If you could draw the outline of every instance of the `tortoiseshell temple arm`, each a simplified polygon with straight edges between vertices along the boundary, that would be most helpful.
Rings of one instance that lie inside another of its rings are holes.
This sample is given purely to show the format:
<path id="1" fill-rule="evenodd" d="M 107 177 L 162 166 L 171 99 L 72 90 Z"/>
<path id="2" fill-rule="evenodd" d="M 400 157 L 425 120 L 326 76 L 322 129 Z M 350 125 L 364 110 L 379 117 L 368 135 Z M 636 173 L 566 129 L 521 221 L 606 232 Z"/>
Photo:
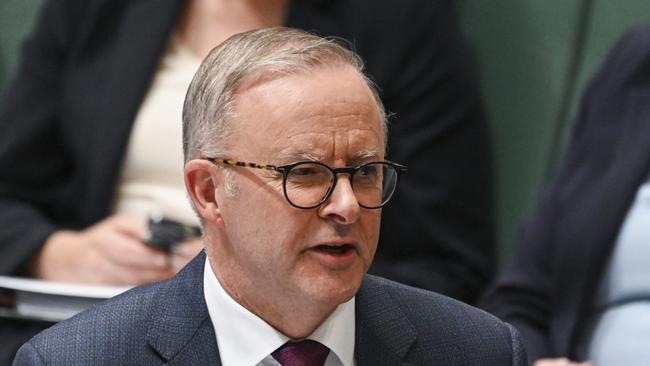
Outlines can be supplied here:
<path id="1" fill-rule="evenodd" d="M 261 164 L 249 162 L 237 161 L 229 159 L 215 158 L 204 158 L 204 159 L 212 162 L 219 165 L 237 166 L 253 168 L 266 170 L 279 171 L 278 167 L 274 165 L 265 164 Z"/>
<path id="2" fill-rule="evenodd" d="M 213 162 L 214 164 L 221 165 L 236 166 L 267 170 L 275 171 L 284 173 L 297 165 L 305 163 L 315 163 L 326 166 L 331 170 L 335 169 L 322 163 L 309 161 L 301 161 L 281 166 L 279 166 L 268 164 L 260 164 L 251 162 L 235 161 L 237 160 L 218 158 L 208 158 L 203 158 L 204 159 Z M 408 168 L 406 166 L 390 161 L 387 160 L 379 162 L 372 162 L 364 164 L 363 165 L 374 163 L 386 163 L 391 165 L 401 172 L 405 172 Z M 356 169 L 359 167 L 344 167 L 347 169 L 352 168 Z M 338 168 L 334 170 L 339 170 L 343 168 Z"/>

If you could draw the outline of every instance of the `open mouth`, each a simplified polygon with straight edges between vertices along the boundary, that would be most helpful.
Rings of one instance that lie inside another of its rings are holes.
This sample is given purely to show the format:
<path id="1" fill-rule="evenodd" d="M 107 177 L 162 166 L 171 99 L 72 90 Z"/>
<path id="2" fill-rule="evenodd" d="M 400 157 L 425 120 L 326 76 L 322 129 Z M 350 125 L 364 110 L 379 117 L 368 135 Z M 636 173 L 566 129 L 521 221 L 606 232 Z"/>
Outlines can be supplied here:
<path id="1" fill-rule="evenodd" d="M 314 248 L 315 250 L 329 254 L 336 255 L 343 255 L 355 250 L 354 246 L 349 244 L 339 245 L 330 245 L 322 244 L 324 245 L 319 245 Z"/>

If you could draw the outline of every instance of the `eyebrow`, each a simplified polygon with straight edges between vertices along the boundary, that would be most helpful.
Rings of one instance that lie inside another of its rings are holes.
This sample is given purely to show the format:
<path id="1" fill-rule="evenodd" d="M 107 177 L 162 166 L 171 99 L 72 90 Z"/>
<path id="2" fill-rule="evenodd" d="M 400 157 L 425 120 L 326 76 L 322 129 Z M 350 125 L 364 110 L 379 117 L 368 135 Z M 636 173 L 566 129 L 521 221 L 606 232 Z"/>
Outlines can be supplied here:
<path id="1" fill-rule="evenodd" d="M 359 151 L 351 157 L 351 160 L 354 161 L 369 159 L 370 158 L 377 159 L 380 155 L 379 151 L 375 149 L 365 149 Z"/>

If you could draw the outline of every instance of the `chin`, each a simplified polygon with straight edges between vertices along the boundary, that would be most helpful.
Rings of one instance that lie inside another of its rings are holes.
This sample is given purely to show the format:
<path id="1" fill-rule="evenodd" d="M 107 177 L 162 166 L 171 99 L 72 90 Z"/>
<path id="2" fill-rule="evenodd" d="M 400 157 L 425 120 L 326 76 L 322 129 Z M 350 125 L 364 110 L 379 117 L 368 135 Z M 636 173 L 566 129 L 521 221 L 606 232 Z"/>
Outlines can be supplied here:
<path id="1" fill-rule="evenodd" d="M 354 276 L 325 276 L 315 279 L 313 283 L 315 286 L 311 286 L 312 295 L 318 302 L 325 303 L 330 305 L 337 306 L 348 301 L 355 296 L 360 286 L 363 275 L 356 275 Z"/>

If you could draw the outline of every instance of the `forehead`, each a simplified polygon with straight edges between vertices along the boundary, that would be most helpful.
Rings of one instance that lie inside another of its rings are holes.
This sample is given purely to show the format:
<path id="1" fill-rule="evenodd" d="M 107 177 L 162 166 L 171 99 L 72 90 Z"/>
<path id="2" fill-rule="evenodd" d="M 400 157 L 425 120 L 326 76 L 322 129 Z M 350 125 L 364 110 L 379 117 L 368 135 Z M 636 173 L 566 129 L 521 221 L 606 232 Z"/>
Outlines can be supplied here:
<path id="1" fill-rule="evenodd" d="M 321 160 L 353 157 L 357 155 L 367 155 L 375 150 L 377 157 L 383 157 L 384 143 L 382 117 L 373 95 L 361 74 L 350 66 L 324 68 L 308 73 L 287 76 L 249 86 L 238 92 L 234 107 L 233 149 L 250 156 L 264 154 L 289 160 L 300 155 L 309 155 Z"/>

